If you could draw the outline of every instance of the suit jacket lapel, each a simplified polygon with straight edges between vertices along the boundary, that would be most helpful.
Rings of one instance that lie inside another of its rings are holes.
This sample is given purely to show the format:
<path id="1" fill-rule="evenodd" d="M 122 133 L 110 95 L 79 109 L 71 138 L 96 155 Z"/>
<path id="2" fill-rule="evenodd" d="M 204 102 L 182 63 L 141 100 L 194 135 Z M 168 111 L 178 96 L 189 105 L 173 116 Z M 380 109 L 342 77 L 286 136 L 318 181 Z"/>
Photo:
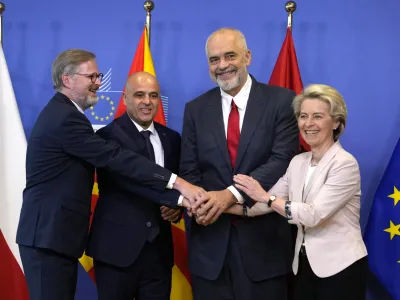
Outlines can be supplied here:
<path id="1" fill-rule="evenodd" d="M 301 190 L 300 196 L 301 194 L 300 201 L 302 201 L 305 199 L 304 194 L 305 196 L 306 187 L 305 185 L 307 173 L 309 168 L 312 156 L 312 152 L 311 151 L 307 153 L 304 160 L 301 165 L 301 169 L 300 174 L 298 173 L 295 175 L 293 176 L 300 176 L 299 179 L 300 186 L 299 187 L 300 192 Z"/>
<path id="2" fill-rule="evenodd" d="M 172 154 L 171 151 L 171 147 L 170 142 L 168 138 L 168 134 L 163 126 L 155 122 L 154 121 L 154 125 L 161 142 L 163 148 L 164 156 L 164 167 L 168 169 L 170 169 L 170 158 Z"/>
<path id="3" fill-rule="evenodd" d="M 209 127 L 213 134 L 216 141 L 216 144 L 220 150 L 224 160 L 231 169 L 232 167 L 230 161 L 227 145 L 222 109 L 221 96 L 217 88 L 216 91 L 210 99 L 208 106 L 208 110 L 209 124 L 213 127 Z"/>
<path id="4" fill-rule="evenodd" d="M 332 145 L 324 155 L 318 164 L 311 177 L 306 187 L 305 186 L 305 191 L 303 195 L 303 202 L 306 202 L 307 197 L 313 185 L 315 180 L 319 175 L 328 165 L 334 157 L 338 151 L 342 148 L 339 142 L 336 142 L 336 143 Z M 308 172 L 308 167 L 310 166 L 311 158 L 311 154 L 308 163 L 308 164 L 305 168 Z"/>
<path id="5" fill-rule="evenodd" d="M 235 168 L 236 169 L 238 168 L 243 158 L 249 143 L 254 132 L 256 128 L 260 118 L 265 112 L 264 107 L 266 105 L 268 98 L 267 100 L 259 88 L 257 81 L 252 77 L 252 85 L 247 105 L 240 136 L 239 144 L 236 161 Z"/>
<path id="6" fill-rule="evenodd" d="M 143 155 L 148 156 L 147 151 L 143 138 L 139 132 L 135 125 L 126 113 L 119 118 L 118 122 L 120 126 L 127 135 L 127 138 L 123 140 L 124 145 L 126 143 L 125 147 L 131 150 L 133 150 Z"/>

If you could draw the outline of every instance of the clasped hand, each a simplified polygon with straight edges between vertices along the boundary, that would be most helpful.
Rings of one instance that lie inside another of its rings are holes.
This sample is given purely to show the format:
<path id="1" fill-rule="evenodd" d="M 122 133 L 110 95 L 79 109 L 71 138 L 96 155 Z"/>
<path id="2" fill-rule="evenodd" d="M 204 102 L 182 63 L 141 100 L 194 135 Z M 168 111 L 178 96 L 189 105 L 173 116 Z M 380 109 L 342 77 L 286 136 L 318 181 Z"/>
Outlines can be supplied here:
<path id="1" fill-rule="evenodd" d="M 223 213 L 232 205 L 236 203 L 236 199 L 230 191 L 226 189 L 227 190 L 215 191 L 211 191 L 207 192 L 207 196 L 194 202 L 188 210 L 188 214 L 194 216 L 198 224 L 203 225 L 208 225 L 214 223 L 220 216 Z"/>
<path id="2" fill-rule="evenodd" d="M 182 204 L 183 207 L 187 208 L 189 216 L 195 216 L 197 223 L 204 225 L 208 225 L 216 221 L 222 213 L 232 205 L 236 203 L 237 201 L 233 194 L 227 189 L 219 191 L 212 191 L 206 192 L 203 188 L 193 185 L 179 177 L 178 177 L 174 184 L 174 188 L 180 191 L 184 198 Z"/>

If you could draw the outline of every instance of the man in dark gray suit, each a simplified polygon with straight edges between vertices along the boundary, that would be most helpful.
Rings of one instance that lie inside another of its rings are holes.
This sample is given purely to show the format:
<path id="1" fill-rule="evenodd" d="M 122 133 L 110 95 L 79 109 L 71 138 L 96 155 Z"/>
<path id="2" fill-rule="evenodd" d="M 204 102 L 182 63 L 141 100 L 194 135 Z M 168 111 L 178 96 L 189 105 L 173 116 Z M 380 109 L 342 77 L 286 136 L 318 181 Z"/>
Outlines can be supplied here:
<path id="1" fill-rule="evenodd" d="M 257 179 L 266 190 L 272 187 L 285 172 L 292 157 L 296 154 L 299 145 L 297 124 L 291 105 L 295 94 L 291 90 L 259 83 L 247 72 L 251 59 L 251 52 L 247 49 L 246 40 L 242 33 L 235 29 L 223 28 L 213 33 L 207 40 L 206 49 L 211 78 L 218 84 L 219 88 L 212 89 L 190 102 L 185 106 L 180 169 L 180 175 L 191 183 L 203 187 L 211 197 L 209 201 L 193 208 L 196 222 L 192 222 L 190 234 L 190 250 L 189 265 L 192 276 L 194 296 L 196 300 L 213 299 L 257 300 L 261 299 L 286 300 L 286 275 L 291 271 L 292 249 L 290 226 L 285 219 L 275 213 L 253 218 L 247 219 L 244 205 L 243 217 L 236 218 L 222 212 L 230 206 L 239 202 L 251 207 L 253 203 L 249 197 L 235 188 L 233 182 L 233 174 L 247 174 Z"/>

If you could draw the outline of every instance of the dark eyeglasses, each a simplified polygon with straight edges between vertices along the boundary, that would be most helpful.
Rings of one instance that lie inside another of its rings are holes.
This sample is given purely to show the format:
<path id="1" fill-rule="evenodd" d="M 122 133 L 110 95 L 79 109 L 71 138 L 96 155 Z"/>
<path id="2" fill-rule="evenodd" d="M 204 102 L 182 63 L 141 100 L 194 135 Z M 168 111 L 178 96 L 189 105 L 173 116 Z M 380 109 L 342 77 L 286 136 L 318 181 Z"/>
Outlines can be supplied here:
<path id="1" fill-rule="evenodd" d="M 102 73 L 85 74 L 82 73 L 73 73 L 75 74 L 83 76 L 91 79 L 92 83 L 95 83 L 98 78 L 100 81 L 101 82 L 104 76 L 104 74 Z"/>

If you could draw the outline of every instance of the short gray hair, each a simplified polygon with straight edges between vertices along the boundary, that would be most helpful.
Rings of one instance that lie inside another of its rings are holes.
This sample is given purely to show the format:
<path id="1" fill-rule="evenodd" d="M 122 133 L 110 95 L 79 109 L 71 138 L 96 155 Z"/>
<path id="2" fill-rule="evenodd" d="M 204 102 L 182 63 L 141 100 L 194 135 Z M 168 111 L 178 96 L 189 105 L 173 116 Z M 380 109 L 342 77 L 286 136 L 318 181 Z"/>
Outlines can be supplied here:
<path id="1" fill-rule="evenodd" d="M 52 80 L 54 85 L 54 89 L 58 91 L 63 87 L 62 74 L 71 74 L 75 73 L 78 67 L 83 63 L 93 60 L 95 60 L 96 56 L 94 53 L 85 50 L 79 49 L 69 49 L 59 54 L 54 61 L 52 65 L 52 71 L 51 69 L 52 76 Z"/>
<path id="2" fill-rule="evenodd" d="M 238 40 L 241 47 L 244 51 L 248 50 L 247 45 L 246 39 L 244 35 L 241 31 L 238 30 L 233 28 L 225 27 L 226 28 L 221 28 L 213 32 L 207 39 L 205 47 L 206 54 L 208 57 L 208 52 L 207 47 L 208 49 L 208 43 L 210 39 L 214 36 L 218 34 L 229 33 L 233 33 L 237 35 L 238 36 Z"/>
<path id="3" fill-rule="evenodd" d="M 340 123 L 337 129 L 333 131 L 333 136 L 335 143 L 339 138 L 344 131 L 346 124 L 348 112 L 345 102 L 341 94 L 337 90 L 330 86 L 321 84 L 313 84 L 308 86 L 298 95 L 294 98 L 293 105 L 294 112 L 297 119 L 299 118 L 301 111 L 301 105 L 304 100 L 309 99 L 318 99 L 323 101 L 328 104 L 331 117 L 336 121 Z"/>

